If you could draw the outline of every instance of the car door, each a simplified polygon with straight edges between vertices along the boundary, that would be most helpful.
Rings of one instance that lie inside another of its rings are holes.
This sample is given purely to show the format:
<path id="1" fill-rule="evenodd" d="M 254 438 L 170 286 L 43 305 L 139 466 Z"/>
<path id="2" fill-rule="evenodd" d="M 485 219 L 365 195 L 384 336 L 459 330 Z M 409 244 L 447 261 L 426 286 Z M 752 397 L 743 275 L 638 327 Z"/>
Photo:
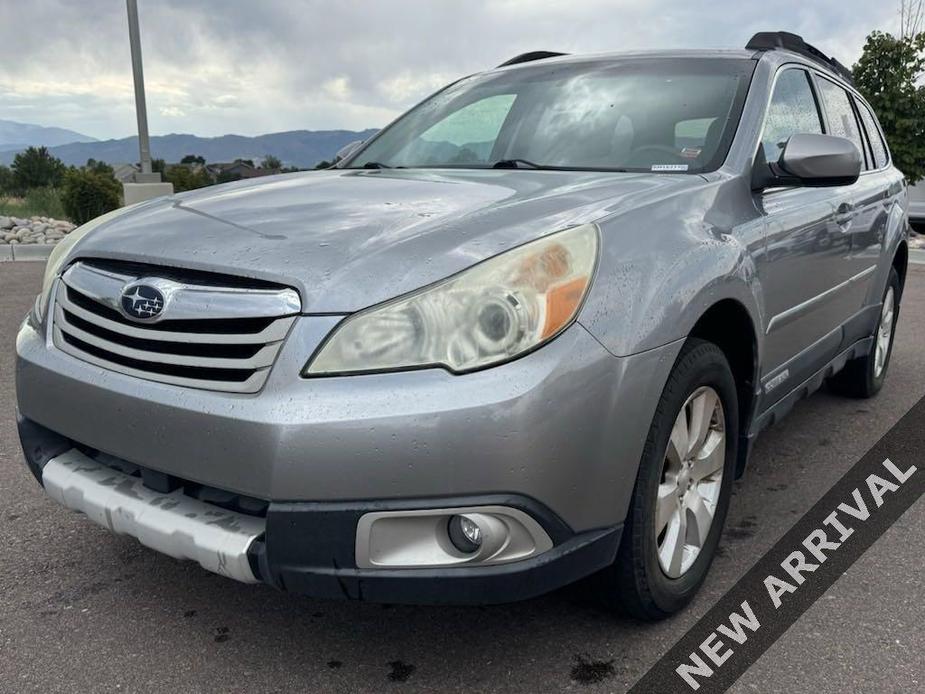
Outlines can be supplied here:
<path id="1" fill-rule="evenodd" d="M 880 247 L 887 221 L 887 210 L 884 204 L 889 196 L 889 186 L 882 172 L 877 172 L 887 164 L 884 160 L 878 165 L 862 126 L 854 97 L 844 87 L 818 74 L 816 80 L 826 122 L 827 132 L 853 141 L 863 155 L 863 170 L 857 182 L 849 186 L 836 187 L 828 189 L 835 208 L 835 222 L 846 243 L 846 252 L 841 259 L 841 285 L 830 301 L 830 310 L 838 319 L 840 324 L 861 329 L 863 321 L 853 322 L 862 310 L 879 261 Z M 845 335 L 842 343 L 853 342 L 862 336 Z"/>
<path id="2" fill-rule="evenodd" d="M 763 292 L 764 312 L 764 355 L 761 375 L 766 404 L 771 404 L 795 387 L 835 355 L 840 343 L 840 313 L 831 307 L 838 286 L 851 274 L 843 267 L 845 257 L 850 254 L 850 239 L 837 224 L 831 188 L 795 187 L 770 188 L 755 194 L 755 206 L 764 215 L 766 223 L 766 251 L 756 259 L 756 268 Z M 825 131 L 822 114 L 810 73 L 802 67 L 785 67 L 777 74 L 760 143 L 768 162 L 777 161 L 786 142 L 792 135 L 802 133 L 821 133 Z"/>
<path id="3" fill-rule="evenodd" d="M 906 190 L 905 182 L 901 174 L 890 166 L 889 153 L 883 133 L 870 107 L 856 95 L 851 95 L 867 149 L 869 167 L 859 178 L 856 202 L 860 208 L 860 217 L 856 228 L 852 230 L 852 255 L 862 268 L 880 260 L 893 206 L 901 203 Z M 867 311 L 867 315 L 849 319 L 845 325 L 845 345 L 868 336 L 871 332 L 876 315 Z M 872 296 L 879 300 L 881 287 L 869 287 L 873 291 L 865 297 L 869 302 Z M 874 282 L 877 275 L 872 273 L 870 281 Z"/>

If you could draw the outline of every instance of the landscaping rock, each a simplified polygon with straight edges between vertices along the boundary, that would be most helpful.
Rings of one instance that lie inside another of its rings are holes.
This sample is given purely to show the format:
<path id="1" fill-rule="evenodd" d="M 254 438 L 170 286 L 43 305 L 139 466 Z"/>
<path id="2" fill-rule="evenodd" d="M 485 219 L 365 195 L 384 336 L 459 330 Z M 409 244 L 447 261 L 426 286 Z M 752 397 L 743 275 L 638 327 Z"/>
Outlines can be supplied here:
<path id="1" fill-rule="evenodd" d="M 28 220 L 15 217 L 0 216 L 0 244 L 5 245 L 19 244 L 24 245 L 53 245 L 57 243 L 75 228 L 73 224 L 65 220 L 57 220 L 42 216 L 34 216 Z"/>

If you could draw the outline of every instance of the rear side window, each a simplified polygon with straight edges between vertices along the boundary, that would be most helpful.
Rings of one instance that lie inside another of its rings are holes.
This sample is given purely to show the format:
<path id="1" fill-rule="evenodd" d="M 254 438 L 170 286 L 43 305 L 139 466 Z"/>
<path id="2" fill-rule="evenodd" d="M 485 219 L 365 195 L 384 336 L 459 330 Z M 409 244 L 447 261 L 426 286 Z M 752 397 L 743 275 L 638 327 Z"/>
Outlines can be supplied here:
<path id="1" fill-rule="evenodd" d="M 885 167 L 888 161 L 888 154 L 881 132 L 871 111 L 863 102 L 855 99 L 855 103 L 859 113 L 871 147 L 874 160 L 874 168 L 879 169 Z"/>
<path id="2" fill-rule="evenodd" d="M 762 139 L 765 156 L 768 162 L 778 162 L 783 148 L 790 136 L 797 134 L 819 134 L 823 132 L 817 105 L 807 73 L 803 69 L 792 68 L 784 70 L 778 77 L 770 102 Z"/>
<path id="3" fill-rule="evenodd" d="M 848 94 L 843 88 L 824 78 L 818 78 L 818 83 L 829 125 L 830 134 L 852 140 L 862 154 L 862 159 L 866 161 L 865 149 L 859 126 Z"/>

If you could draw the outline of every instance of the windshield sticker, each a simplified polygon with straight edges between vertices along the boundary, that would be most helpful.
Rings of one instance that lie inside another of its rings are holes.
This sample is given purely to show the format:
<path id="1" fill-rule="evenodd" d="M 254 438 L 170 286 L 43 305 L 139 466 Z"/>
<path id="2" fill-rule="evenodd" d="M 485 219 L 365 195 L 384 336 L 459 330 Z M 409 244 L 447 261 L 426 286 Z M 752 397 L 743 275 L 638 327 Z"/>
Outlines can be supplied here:
<path id="1" fill-rule="evenodd" d="M 697 147 L 686 147 L 681 150 L 680 155 L 684 158 L 695 159 L 701 155 L 702 149 Z"/>
<path id="2" fill-rule="evenodd" d="M 689 164 L 653 164 L 651 167 L 651 171 L 656 172 L 656 171 L 669 172 L 680 172 L 689 170 Z"/>

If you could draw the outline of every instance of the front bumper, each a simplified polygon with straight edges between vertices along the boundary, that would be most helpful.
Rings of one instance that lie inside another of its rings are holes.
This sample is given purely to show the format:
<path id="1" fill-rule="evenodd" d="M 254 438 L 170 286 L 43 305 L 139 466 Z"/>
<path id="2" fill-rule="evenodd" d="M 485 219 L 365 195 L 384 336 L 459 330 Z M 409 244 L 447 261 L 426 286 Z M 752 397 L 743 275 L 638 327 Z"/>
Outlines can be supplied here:
<path id="1" fill-rule="evenodd" d="M 329 501 L 477 495 L 510 492 L 538 499 L 577 531 L 615 525 L 625 517 L 646 435 L 666 376 L 680 346 L 676 343 L 625 358 L 612 357 L 582 326 L 576 324 L 551 343 L 521 359 L 490 369 L 457 377 L 440 369 L 353 376 L 305 379 L 298 376 L 305 362 L 339 319 L 335 317 L 302 317 L 296 322 L 261 392 L 249 395 L 198 390 L 149 381 L 100 368 L 56 349 L 48 336 L 26 321 L 17 338 L 16 384 L 19 412 L 26 418 L 69 439 L 146 468 L 264 500 L 283 501 Z"/>
<path id="2" fill-rule="evenodd" d="M 93 459 L 56 434 L 22 418 L 19 423 L 27 463 L 52 499 L 118 534 L 133 536 L 146 546 L 178 559 L 197 561 L 204 569 L 246 583 L 263 582 L 287 591 L 323 598 L 423 604 L 491 604 L 527 599 L 569 584 L 613 562 L 620 539 L 621 525 L 575 534 L 548 509 L 531 499 L 512 495 L 382 502 L 312 503 L 270 503 L 264 515 L 244 514 L 188 497 L 183 485 L 165 494 L 148 488 L 139 475 L 130 475 Z M 496 565 L 405 569 L 359 569 L 352 550 L 361 518 L 371 513 L 412 511 L 435 507 L 501 507 L 521 511 L 537 521 L 555 543 L 552 549 L 525 560 Z"/>
<path id="3" fill-rule="evenodd" d="M 17 392 L 26 462 L 40 480 L 46 462 L 74 446 L 122 460 L 159 474 L 251 498 L 265 504 L 265 530 L 246 550 L 253 577 L 284 589 L 313 595 L 397 602 L 503 602 L 537 595 L 606 566 L 614 557 L 646 435 L 668 369 L 681 345 L 677 343 L 626 358 L 613 357 L 578 323 L 541 349 L 508 364 L 459 377 L 438 369 L 399 373 L 311 379 L 299 378 L 301 367 L 340 318 L 305 316 L 296 321 L 261 392 L 247 395 L 197 390 L 148 381 L 96 367 L 57 350 L 43 331 L 26 321 L 17 338 Z M 503 504 L 524 511 L 541 524 L 553 542 L 552 550 L 507 564 L 413 569 L 357 568 L 355 550 L 358 518 L 373 511 Z"/>
<path id="4" fill-rule="evenodd" d="M 140 478 L 135 478 L 96 462 L 76 449 L 71 449 L 47 462 L 42 471 L 42 482 L 47 494 L 61 505 L 86 514 L 90 519 L 115 533 L 135 537 L 144 545 L 178 559 L 195 561 L 209 571 L 249 584 L 257 581 L 248 557 L 248 549 L 265 531 L 265 519 L 222 509 L 184 495 L 180 489 L 168 494 L 161 494 L 145 486 Z"/>

